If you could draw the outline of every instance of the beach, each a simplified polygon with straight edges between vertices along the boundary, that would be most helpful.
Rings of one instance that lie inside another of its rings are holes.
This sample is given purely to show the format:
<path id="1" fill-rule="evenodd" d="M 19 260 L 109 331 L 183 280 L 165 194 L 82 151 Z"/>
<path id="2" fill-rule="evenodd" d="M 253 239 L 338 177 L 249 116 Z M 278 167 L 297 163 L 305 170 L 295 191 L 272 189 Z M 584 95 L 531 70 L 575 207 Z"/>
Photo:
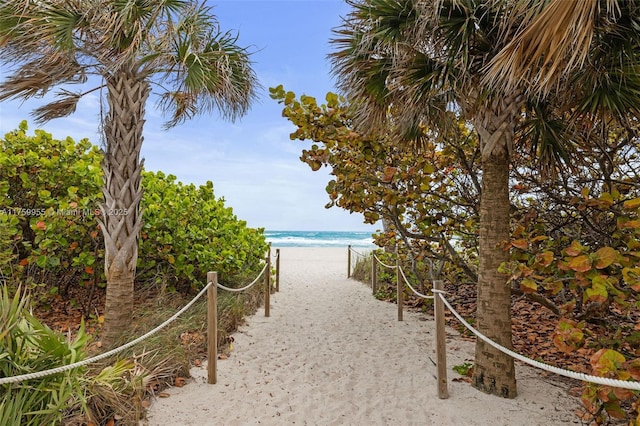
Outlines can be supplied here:
<path id="1" fill-rule="evenodd" d="M 207 365 L 191 368 L 192 377 L 184 387 L 168 389 L 169 397 L 155 399 L 148 411 L 147 424 L 151 426 L 186 425 L 459 425 L 556 425 L 581 424 L 575 414 L 580 401 L 567 393 L 567 386 L 555 377 L 521 364 L 517 363 L 518 397 L 510 400 L 484 394 L 462 380 L 450 367 L 473 361 L 474 342 L 462 339 L 452 328 L 447 330 L 448 399 L 438 399 L 436 378 L 435 327 L 432 315 L 404 310 L 404 321 L 397 321 L 397 305 L 374 299 L 367 284 L 347 278 L 347 248 L 318 248 L 282 247 L 280 251 L 280 291 L 271 295 L 270 317 L 265 317 L 263 308 L 249 318 L 234 336 L 233 350 L 228 358 L 217 362 L 218 374 L 217 385 L 207 384 Z"/>

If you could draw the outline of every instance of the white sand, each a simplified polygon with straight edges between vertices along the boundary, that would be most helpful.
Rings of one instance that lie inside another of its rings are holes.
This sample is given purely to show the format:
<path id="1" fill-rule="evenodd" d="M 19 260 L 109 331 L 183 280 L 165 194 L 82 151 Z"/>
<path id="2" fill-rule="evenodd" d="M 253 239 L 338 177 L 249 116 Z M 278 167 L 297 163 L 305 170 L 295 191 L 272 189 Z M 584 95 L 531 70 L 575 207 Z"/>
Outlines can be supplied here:
<path id="1" fill-rule="evenodd" d="M 370 286 L 346 278 L 347 249 L 281 248 L 280 292 L 272 295 L 270 317 L 264 318 L 264 310 L 259 310 L 235 336 L 234 349 L 229 360 L 218 360 L 218 384 L 206 384 L 206 366 L 192 368 L 192 381 L 186 387 L 169 389 L 171 397 L 155 400 L 148 412 L 149 425 L 280 425 L 284 424 L 325 425 L 553 425 L 580 424 L 574 413 L 579 406 L 577 399 L 567 395 L 566 387 L 526 366 L 518 366 L 518 398 L 510 400 L 484 394 L 463 382 L 452 382 L 458 375 L 450 367 L 473 360 L 474 343 L 458 339 L 455 331 L 449 330 L 447 351 L 449 398 L 442 400 L 437 397 L 435 357 L 435 332 L 433 319 L 423 314 L 405 312 L 403 322 L 397 322 L 397 306 L 372 298 Z"/>

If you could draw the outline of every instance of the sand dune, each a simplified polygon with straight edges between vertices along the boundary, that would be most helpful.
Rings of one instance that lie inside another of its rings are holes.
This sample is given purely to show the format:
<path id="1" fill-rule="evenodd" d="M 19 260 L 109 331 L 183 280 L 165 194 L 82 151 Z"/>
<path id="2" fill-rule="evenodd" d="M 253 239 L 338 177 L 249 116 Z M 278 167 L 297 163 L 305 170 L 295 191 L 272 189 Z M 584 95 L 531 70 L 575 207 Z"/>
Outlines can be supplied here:
<path id="1" fill-rule="evenodd" d="M 261 309 L 235 335 L 234 349 L 229 360 L 218 360 L 218 384 L 206 384 L 206 366 L 193 368 L 191 381 L 186 387 L 169 389 L 171 397 L 155 400 L 148 412 L 148 425 L 280 425 L 284 424 L 323 425 L 555 425 L 580 424 L 574 413 L 578 407 L 578 401 L 567 394 L 565 387 L 527 366 L 518 366 L 519 396 L 512 401 L 483 394 L 466 383 L 452 381 L 457 375 L 450 367 L 473 359 L 473 343 L 458 338 L 456 331 L 448 330 L 449 399 L 442 400 L 437 397 L 435 357 L 435 331 L 433 319 L 423 314 L 405 312 L 404 321 L 396 321 L 396 306 L 373 298 L 370 289 L 365 284 L 346 278 L 346 249 L 322 248 L 281 248 L 280 292 L 272 296 L 269 319 Z"/>

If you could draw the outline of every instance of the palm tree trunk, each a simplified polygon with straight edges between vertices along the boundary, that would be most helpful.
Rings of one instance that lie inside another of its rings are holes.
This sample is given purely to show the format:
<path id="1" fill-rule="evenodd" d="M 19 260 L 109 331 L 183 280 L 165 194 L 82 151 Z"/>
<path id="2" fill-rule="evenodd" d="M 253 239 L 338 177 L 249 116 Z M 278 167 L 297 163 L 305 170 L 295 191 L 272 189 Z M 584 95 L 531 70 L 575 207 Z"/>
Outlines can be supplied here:
<path id="1" fill-rule="evenodd" d="M 102 220 L 100 224 L 105 240 L 105 274 L 107 282 L 103 341 L 105 345 L 109 346 L 116 342 L 131 321 L 134 298 L 134 282 L 138 252 L 138 237 L 142 224 L 139 206 L 142 194 L 141 183 L 142 162 L 140 160 L 140 151 L 143 140 L 142 132 L 145 103 L 150 91 L 148 83 L 129 72 L 122 71 L 107 79 L 109 110 L 104 125 L 106 141 L 106 151 L 103 162 L 103 168 L 105 183 L 103 188 L 104 202 L 102 206 Z"/>
<path id="2" fill-rule="evenodd" d="M 503 249 L 505 243 L 510 238 L 509 167 L 509 154 L 514 135 L 514 125 L 519 109 L 519 101 L 515 98 L 503 98 L 494 102 L 481 119 L 474 123 L 479 134 L 482 150 L 482 190 L 480 206 L 479 264 L 477 292 L 477 329 L 491 339 L 508 348 L 512 348 L 511 305 L 510 288 L 507 282 L 507 276 L 498 272 L 500 264 L 508 260 L 508 252 Z M 485 392 L 508 398 L 514 398 L 517 394 L 514 360 L 481 340 L 477 339 L 476 344 L 474 372 L 472 382 L 474 387 Z"/>

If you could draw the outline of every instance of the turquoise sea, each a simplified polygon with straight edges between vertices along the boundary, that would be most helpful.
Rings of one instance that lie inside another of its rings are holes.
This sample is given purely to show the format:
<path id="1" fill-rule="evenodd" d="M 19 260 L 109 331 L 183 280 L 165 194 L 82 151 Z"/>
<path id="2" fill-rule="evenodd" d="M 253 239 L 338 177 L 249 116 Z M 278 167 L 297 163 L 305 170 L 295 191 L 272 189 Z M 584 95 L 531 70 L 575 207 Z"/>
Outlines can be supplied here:
<path id="1" fill-rule="evenodd" d="M 374 248 L 371 232 L 324 231 L 272 231 L 266 230 L 265 234 L 267 242 L 271 242 L 273 247 L 346 247 L 350 245 L 353 247 L 363 247 Z"/>

